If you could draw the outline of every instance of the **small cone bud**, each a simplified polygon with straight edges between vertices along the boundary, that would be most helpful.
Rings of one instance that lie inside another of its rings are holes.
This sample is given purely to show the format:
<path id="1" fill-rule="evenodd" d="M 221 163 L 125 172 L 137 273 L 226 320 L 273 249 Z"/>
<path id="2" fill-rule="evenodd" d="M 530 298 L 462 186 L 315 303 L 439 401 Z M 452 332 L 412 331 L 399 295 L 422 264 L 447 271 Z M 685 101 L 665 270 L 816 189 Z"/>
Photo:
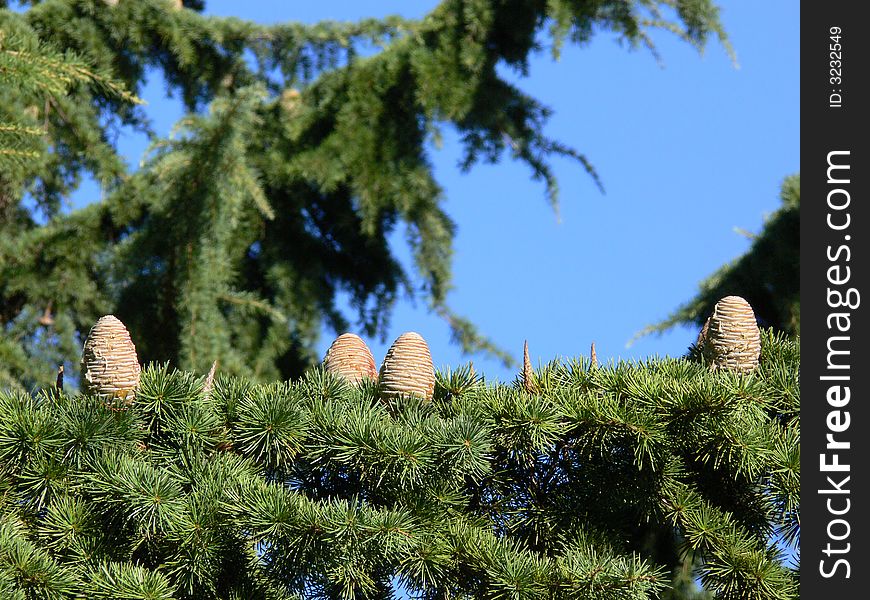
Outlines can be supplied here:
<path id="1" fill-rule="evenodd" d="M 590 363 L 592 368 L 597 368 L 598 363 L 595 344 L 596 343 L 592 342 L 590 352 Z"/>
<path id="2" fill-rule="evenodd" d="M 746 373 L 754 370 L 758 365 L 761 347 L 759 330 L 753 310 L 746 300 L 738 296 L 728 296 L 718 301 L 699 340 L 703 337 L 703 352 L 716 369 L 728 369 Z"/>
<path id="3" fill-rule="evenodd" d="M 706 345 L 707 338 L 707 334 L 709 329 L 710 321 L 710 317 L 708 317 L 699 333 L 697 340 L 695 345 L 699 350 L 703 352 Z"/>
<path id="4" fill-rule="evenodd" d="M 533 369 L 531 363 L 528 347 L 528 342 L 524 340 L 522 380 L 523 387 L 528 393 L 533 394 L 537 393 L 538 390 Z"/>
<path id="5" fill-rule="evenodd" d="M 216 372 L 217 364 L 217 360 L 214 360 L 209 372 L 206 377 L 203 387 L 203 396 L 205 399 L 209 399 L 214 383 L 214 379 Z"/>
<path id="6" fill-rule="evenodd" d="M 380 371 L 380 381 L 384 394 L 388 397 L 393 397 L 401 395 L 415 395 L 430 401 L 433 395 L 435 384 L 434 366 L 428 345 L 422 336 L 414 332 L 407 332 L 400 335 L 388 350 Z"/>
<path id="7" fill-rule="evenodd" d="M 81 382 L 85 393 L 101 396 L 107 400 L 119 398 L 129 403 L 133 400 L 138 383 L 141 369 L 137 357 L 135 347 L 126 328 L 122 322 L 111 314 L 100 318 L 90 331 L 84 344 L 81 365 Z"/>
<path id="8" fill-rule="evenodd" d="M 352 384 L 356 384 L 365 379 L 377 380 L 378 373 L 372 352 L 360 337 L 351 333 L 344 333 L 335 340 L 327 351 L 323 361 L 326 370 L 335 374 Z"/>
<path id="9" fill-rule="evenodd" d="M 49 302 L 45 309 L 43 313 L 38 320 L 38 323 L 43 326 L 48 327 L 54 325 L 55 321 L 52 314 L 51 309 L 51 302 Z"/>
<path id="10" fill-rule="evenodd" d="M 294 112 L 301 102 L 301 94 L 298 89 L 288 88 L 281 93 L 280 104 L 284 111 L 288 113 Z"/>

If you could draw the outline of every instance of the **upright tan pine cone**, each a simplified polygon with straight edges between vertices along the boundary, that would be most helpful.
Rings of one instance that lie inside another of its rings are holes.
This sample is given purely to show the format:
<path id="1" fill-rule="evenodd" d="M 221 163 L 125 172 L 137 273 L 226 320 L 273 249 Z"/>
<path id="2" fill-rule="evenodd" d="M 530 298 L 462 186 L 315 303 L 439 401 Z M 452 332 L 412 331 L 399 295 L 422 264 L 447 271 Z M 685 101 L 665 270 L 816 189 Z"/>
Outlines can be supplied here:
<path id="1" fill-rule="evenodd" d="M 527 339 L 525 342 L 524 340 L 523 357 L 523 362 L 522 381 L 523 387 L 528 393 L 533 394 L 537 393 L 538 389 L 530 358 Z"/>
<path id="2" fill-rule="evenodd" d="M 360 337 L 352 333 L 344 333 L 333 342 L 327 351 L 323 361 L 326 370 L 343 378 L 352 384 L 356 384 L 365 379 L 377 380 L 378 372 L 372 352 Z"/>
<path id="3" fill-rule="evenodd" d="M 761 346 L 760 333 L 752 306 L 740 296 L 727 296 L 716 304 L 706 326 L 706 331 L 702 330 L 702 352 L 711 361 L 714 368 L 728 369 L 746 373 L 755 369 L 759 362 Z"/>
<path id="4" fill-rule="evenodd" d="M 111 314 L 100 318 L 90 331 L 84 344 L 81 365 L 81 383 L 84 391 L 89 394 L 98 395 L 108 400 L 119 398 L 129 403 L 134 399 L 135 391 L 139 383 L 140 370 L 135 347 L 127 330 L 123 323 Z"/>
<path id="5" fill-rule="evenodd" d="M 591 368 L 597 368 L 598 364 L 596 349 L 594 341 L 593 343 L 592 341 L 590 351 L 590 364 Z"/>
<path id="6" fill-rule="evenodd" d="M 415 395 L 430 401 L 433 395 L 435 383 L 434 366 L 429 348 L 422 336 L 414 332 L 407 332 L 398 337 L 388 350 L 380 371 L 380 381 L 384 394 L 388 397 L 393 397 L 401 395 Z"/>

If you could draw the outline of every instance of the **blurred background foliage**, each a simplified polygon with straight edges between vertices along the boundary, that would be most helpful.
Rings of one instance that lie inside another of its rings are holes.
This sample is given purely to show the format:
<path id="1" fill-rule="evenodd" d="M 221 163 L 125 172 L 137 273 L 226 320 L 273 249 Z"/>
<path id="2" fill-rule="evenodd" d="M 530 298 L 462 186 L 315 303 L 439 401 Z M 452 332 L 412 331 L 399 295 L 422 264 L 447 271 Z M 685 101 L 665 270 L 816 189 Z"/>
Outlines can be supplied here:
<path id="1" fill-rule="evenodd" d="M 267 380 L 296 376 L 316 360 L 315 345 L 324 324 L 336 332 L 352 328 L 370 337 L 384 332 L 398 296 L 417 297 L 445 320 L 455 341 L 467 352 L 488 351 L 510 365 L 512 358 L 448 305 L 455 227 L 433 174 L 426 146 L 445 124 L 455 128 L 463 143 L 463 169 L 509 156 L 526 164 L 555 206 L 558 188 L 549 160 L 565 156 L 598 177 L 583 154 L 543 134 L 549 109 L 505 79 L 503 67 L 523 74 L 530 54 L 547 38 L 555 56 L 563 43 L 581 44 L 604 32 L 632 47 L 652 47 L 650 31 L 665 28 L 700 50 L 711 36 L 726 42 L 715 5 L 708 0 L 570 1 L 447 0 L 419 21 L 396 17 L 340 23 L 262 25 L 234 18 L 204 16 L 200 4 L 162 1 L 48 0 L 0 10 L 2 40 L 4 120 L 15 125 L 5 138 L 0 195 L 0 373 L 4 384 L 28 389 L 49 383 L 57 364 L 75 365 L 83 335 L 100 315 L 113 312 L 129 326 L 144 361 L 167 360 L 180 367 L 204 371 L 217 359 L 227 372 Z M 189 111 L 168 139 L 156 138 L 141 167 L 131 172 L 115 147 L 120 127 L 150 132 L 148 110 L 134 101 L 150 69 L 156 69 Z M 86 175 L 101 183 L 102 201 L 73 210 L 63 204 Z M 400 226 L 412 255 L 413 274 L 398 261 L 387 237 Z M 355 312 L 353 324 L 336 302 L 342 294 Z M 368 45 L 381 49 L 360 56 L 357 48 Z M 39 128 L 39 140 L 25 138 Z"/>

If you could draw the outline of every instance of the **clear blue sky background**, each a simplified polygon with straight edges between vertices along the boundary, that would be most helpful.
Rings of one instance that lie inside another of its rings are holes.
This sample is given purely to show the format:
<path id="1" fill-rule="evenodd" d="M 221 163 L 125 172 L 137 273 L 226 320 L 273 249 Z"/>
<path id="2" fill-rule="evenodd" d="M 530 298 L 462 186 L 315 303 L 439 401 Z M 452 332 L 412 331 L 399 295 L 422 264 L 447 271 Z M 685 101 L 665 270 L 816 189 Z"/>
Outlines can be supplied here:
<path id="1" fill-rule="evenodd" d="M 532 181 L 527 166 L 507 160 L 462 174 L 456 166 L 461 152 L 455 136 L 447 134 L 443 148 L 431 152 L 437 178 L 444 189 L 447 210 L 458 225 L 451 305 L 519 359 L 524 338 L 529 340 L 533 363 L 586 353 L 594 340 L 600 360 L 682 354 L 697 334 L 688 327 L 625 345 L 640 328 L 661 319 L 694 294 L 699 281 L 746 250 L 750 242 L 733 229 L 760 230 L 764 217 L 779 206 L 778 193 L 782 178 L 799 170 L 799 3 L 788 0 L 756 2 L 721 1 L 723 21 L 737 54 L 737 67 L 716 41 L 701 55 L 666 32 L 655 36 L 663 64 L 645 50 L 630 51 L 605 32 L 584 47 L 566 45 L 559 63 L 546 51 L 533 58 L 528 78 L 511 77 L 554 111 L 547 133 L 587 154 L 604 181 L 604 196 L 576 163 L 556 160 L 555 169 L 561 188 L 561 219 L 548 207 L 542 183 Z M 290 2 L 210 0 L 205 12 L 264 22 L 338 20 L 393 14 L 419 18 L 436 5 L 437 1 L 374 1 L 328 0 Z M 397 305 L 386 340 L 368 340 L 378 362 L 401 331 L 416 330 L 429 340 L 436 366 L 460 364 L 468 360 L 450 341 L 447 324 L 427 312 L 424 303 Z M 159 134 L 165 135 L 181 113 L 177 102 L 165 98 L 163 82 L 155 76 L 143 93 Z M 514 373 L 490 358 L 475 356 L 474 365 L 490 379 L 512 380 Z M 133 136 L 119 141 L 131 164 L 137 165 L 146 141 Z M 401 230 L 394 238 L 395 251 L 410 265 Z M 319 350 L 328 348 L 334 333 L 325 331 Z"/>

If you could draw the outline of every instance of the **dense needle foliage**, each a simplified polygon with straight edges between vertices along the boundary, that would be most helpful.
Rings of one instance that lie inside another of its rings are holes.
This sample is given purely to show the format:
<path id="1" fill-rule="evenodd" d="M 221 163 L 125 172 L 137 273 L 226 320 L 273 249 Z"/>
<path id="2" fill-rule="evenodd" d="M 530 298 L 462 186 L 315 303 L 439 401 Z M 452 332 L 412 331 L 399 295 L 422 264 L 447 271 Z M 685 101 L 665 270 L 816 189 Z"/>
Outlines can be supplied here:
<path id="1" fill-rule="evenodd" d="M 47 391 L 35 396 L 6 392 L 0 394 L 0 596 L 13 600 L 36 598 L 143 599 L 390 598 L 397 583 L 421 598 L 633 599 L 666 597 L 678 559 L 673 548 L 691 556 L 703 585 L 721 598 L 781 599 L 797 597 L 797 577 L 774 542 L 794 543 L 799 531 L 799 344 L 766 331 L 760 368 L 749 376 L 711 370 L 687 358 L 593 366 L 586 358 L 548 365 L 534 374 L 540 393 L 530 396 L 520 384 L 488 384 L 465 368 L 439 374 L 435 399 L 427 403 L 408 398 L 384 405 L 374 384 L 351 387 L 317 367 L 293 382 L 263 384 L 220 374 L 209 389 L 198 376 L 155 364 L 144 371 L 135 403 L 126 411 L 94 398 Z"/>
<path id="2" fill-rule="evenodd" d="M 444 0 L 420 21 L 394 18 L 347 23 L 265 25 L 201 14 L 202 2 L 158 0 L 49 0 L 23 3 L 22 10 L 0 9 L 0 78 L 6 77 L 11 39 L 20 47 L 56 52 L 111 79 L 115 88 L 86 77 L 59 88 L 21 83 L 0 85 L 0 119 L 20 131 L 44 131 L 30 160 L 4 160 L 3 144 L 16 151 L 22 141 L 0 138 L 0 383 L 28 390 L 48 384 L 58 363 L 74 373 L 83 336 L 100 315 L 114 313 L 129 326 L 144 361 L 170 361 L 181 368 L 203 371 L 217 358 L 226 372 L 265 381 L 298 376 L 318 358 L 312 353 L 324 324 L 340 333 L 348 328 L 374 336 L 385 332 L 395 299 L 407 292 L 444 318 L 464 350 L 488 350 L 510 360 L 448 306 L 454 224 L 447 212 L 427 155 L 446 127 L 459 133 L 464 150 L 461 168 L 509 157 L 526 165 L 555 203 L 557 188 L 548 161 L 566 155 L 595 176 L 585 156 L 544 134 L 549 109 L 514 85 L 506 73 L 525 74 L 530 54 L 567 43 L 582 44 L 597 35 L 611 36 L 629 46 L 652 47 L 651 32 L 668 29 L 700 49 L 711 36 L 723 38 L 716 7 L 708 0 Z M 169 139 L 157 139 L 139 168 L 130 169 L 116 147 L 117 136 L 136 130 L 152 135 L 147 107 L 137 106 L 118 86 L 139 95 L 146 79 L 162 77 L 188 112 Z M 86 175 L 100 183 L 100 198 L 74 211 L 65 203 Z M 395 231 L 405 234 L 414 260 L 410 270 L 399 262 L 388 242 Z M 354 314 L 344 312 L 338 298 L 347 298 Z"/>

